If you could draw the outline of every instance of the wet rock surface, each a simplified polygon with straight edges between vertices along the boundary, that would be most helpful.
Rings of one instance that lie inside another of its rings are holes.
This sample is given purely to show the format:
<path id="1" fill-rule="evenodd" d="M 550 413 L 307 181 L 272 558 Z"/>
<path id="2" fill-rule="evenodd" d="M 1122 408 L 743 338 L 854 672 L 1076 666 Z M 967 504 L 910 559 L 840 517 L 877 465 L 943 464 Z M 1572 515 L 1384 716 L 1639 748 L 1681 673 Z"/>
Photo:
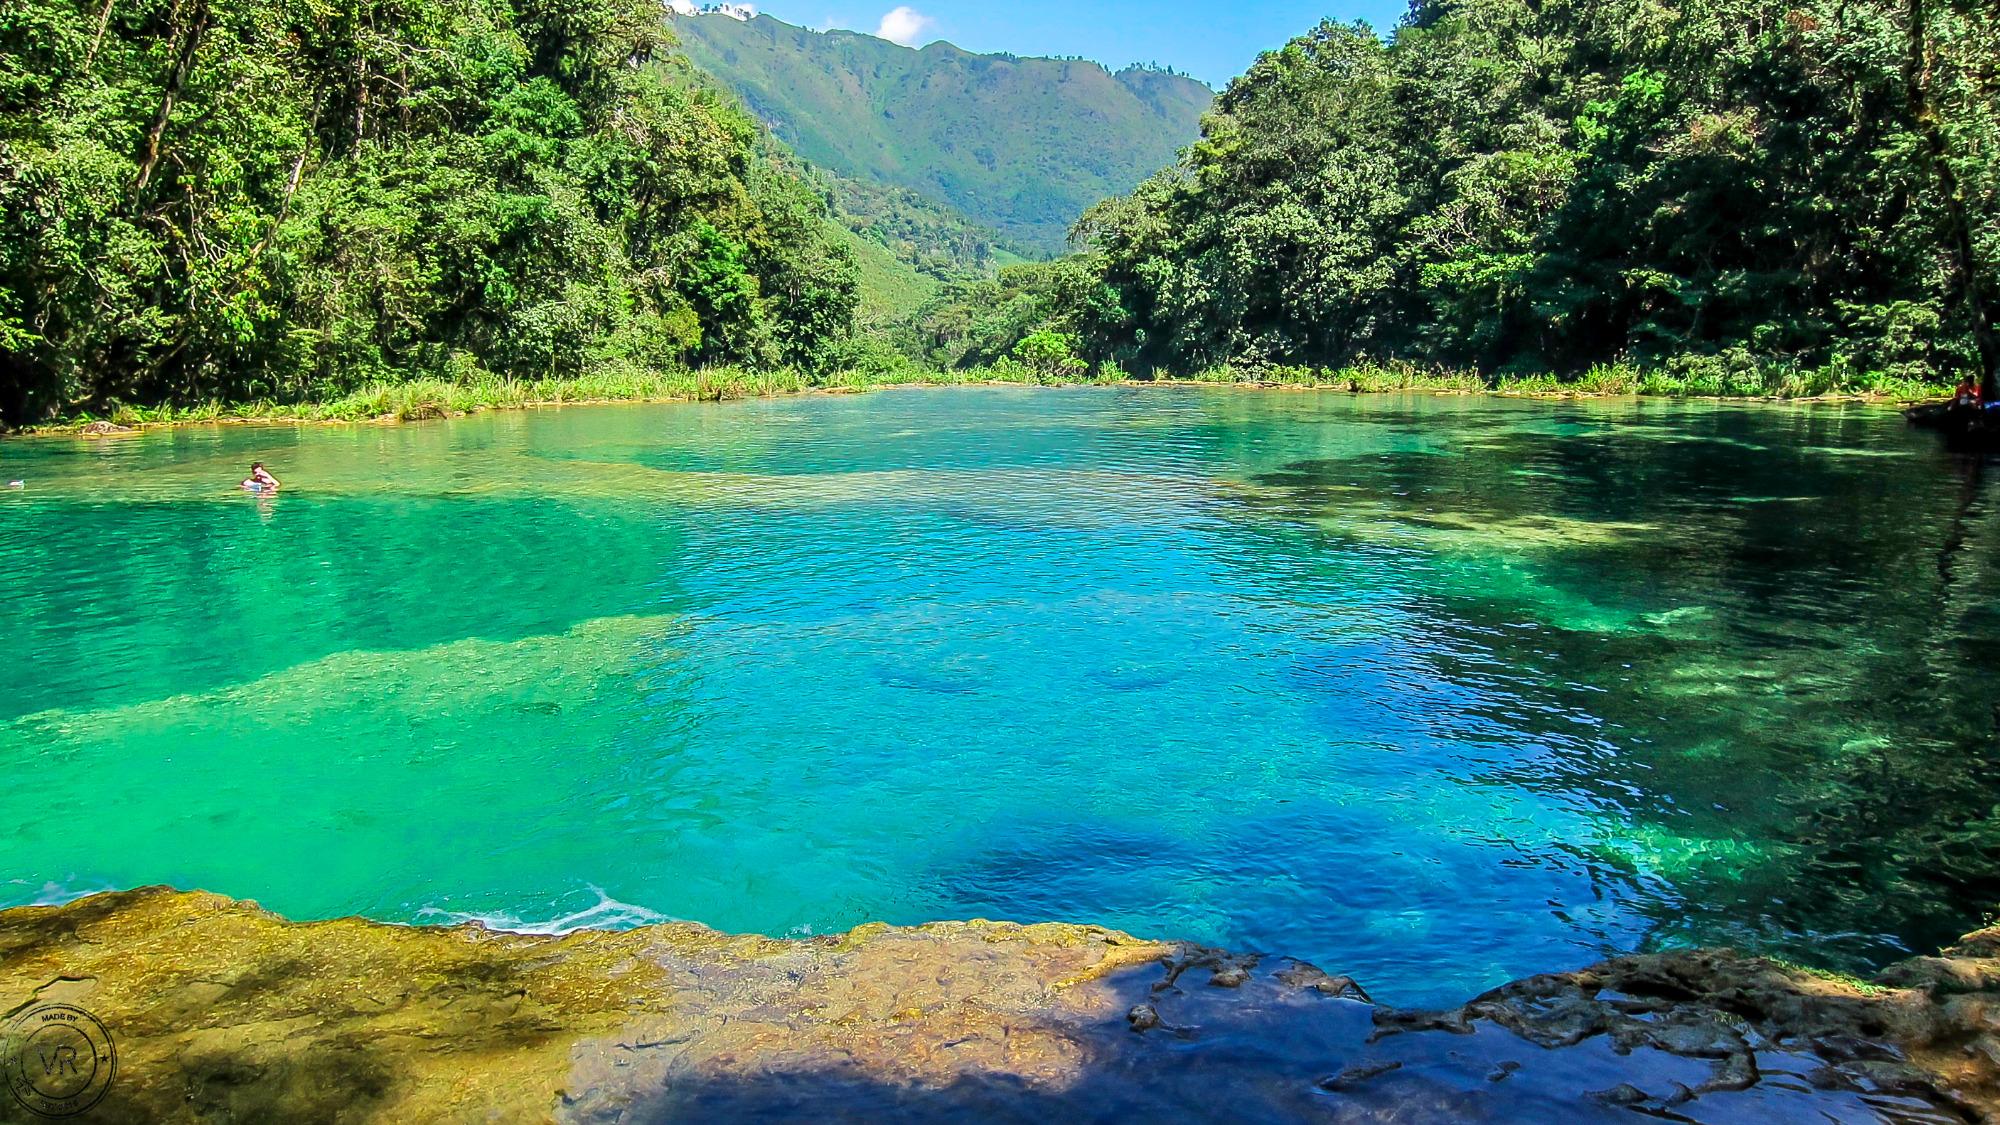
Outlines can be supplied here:
<path id="1" fill-rule="evenodd" d="M 730 936 L 689 924 L 544 937 L 341 921 L 297 925 L 224 897 L 150 889 L 0 913 L 0 1010 L 11 1021 L 45 1004 L 72 1004 L 98 1018 L 116 1043 L 117 1075 L 82 1121 L 707 1121 L 807 1116 L 829 1120 L 1600 1121 L 1987 1121 L 2000 1103 L 2000 931 L 1972 935 L 1940 956 L 1903 962 L 1866 986 L 1715 951 L 1644 955 L 1508 984 L 1451 1011 L 1411 1012 L 1372 1005 L 1355 983 L 1294 961 L 1141 940 L 1093 926 L 942 923 L 796 941 Z M 0 1094 L 0 1121 L 34 1118 Z"/>

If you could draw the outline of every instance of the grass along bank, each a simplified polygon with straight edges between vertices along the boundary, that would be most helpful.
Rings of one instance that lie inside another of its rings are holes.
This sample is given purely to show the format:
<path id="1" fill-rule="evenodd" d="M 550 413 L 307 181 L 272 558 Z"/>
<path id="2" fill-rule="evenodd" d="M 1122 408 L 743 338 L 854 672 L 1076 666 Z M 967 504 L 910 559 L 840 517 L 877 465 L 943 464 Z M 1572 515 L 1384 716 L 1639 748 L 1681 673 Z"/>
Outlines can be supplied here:
<path id="1" fill-rule="evenodd" d="M 83 410 L 55 421 L 23 428 L 27 433 L 58 433 L 108 424 L 120 428 L 210 422 L 296 421 L 325 423 L 424 420 L 495 410 L 582 404 L 717 401 L 823 391 L 856 391 L 891 385 L 1023 381 L 1005 372 L 852 371 L 816 376 L 791 368 L 762 370 L 728 367 L 680 371 L 587 373 L 576 377 L 521 380 L 486 375 L 460 380 L 428 378 L 377 381 L 325 401 L 165 404 L 156 406 L 119 404 L 96 410 Z"/>
<path id="2" fill-rule="evenodd" d="M 1619 364 L 1598 365 L 1576 376 L 1562 377 L 1550 373 L 1486 375 L 1475 371 L 1433 368 L 1407 364 L 1365 364 L 1340 368 L 1272 367 L 1255 369 L 1223 367 L 1201 372 L 1184 381 L 1215 384 L 1253 383 L 1260 385 L 1342 389 L 1358 393 L 1408 391 L 1548 397 L 1623 396 L 1797 400 L 1842 399 L 1907 402 L 1948 396 L 1952 385 L 1941 380 L 1835 368 L 1803 369 L 1787 365 L 1709 362 L 1686 364 L 1670 371 Z"/>
<path id="3" fill-rule="evenodd" d="M 855 392 L 888 387 L 980 384 L 1178 386 L 1200 385 L 1334 390 L 1355 393 L 1410 392 L 1548 397 L 1621 396 L 1803 400 L 1843 399 L 1906 402 L 1947 396 L 1948 384 L 1904 377 L 1767 367 L 1682 372 L 1650 371 L 1624 366 L 1601 366 L 1569 380 L 1547 374 L 1486 376 L 1479 373 L 1394 364 L 1327 368 L 1293 367 L 1218 367 L 1184 377 L 1161 373 L 1136 376 L 1107 363 L 1094 369 L 1076 360 L 1021 361 L 1009 358 L 976 369 L 936 370 L 908 364 L 881 364 L 816 376 L 794 369 L 753 370 L 733 367 L 680 371 L 587 373 L 578 377 L 522 380 L 485 376 L 459 381 L 428 379 L 375 382 L 329 400 L 290 403 L 270 401 L 149 406 L 119 404 L 28 428 L 25 432 L 65 432 L 103 424 L 124 427 L 234 421 L 358 422 L 423 420 L 492 410 L 597 403 L 730 400 L 820 391 Z"/>

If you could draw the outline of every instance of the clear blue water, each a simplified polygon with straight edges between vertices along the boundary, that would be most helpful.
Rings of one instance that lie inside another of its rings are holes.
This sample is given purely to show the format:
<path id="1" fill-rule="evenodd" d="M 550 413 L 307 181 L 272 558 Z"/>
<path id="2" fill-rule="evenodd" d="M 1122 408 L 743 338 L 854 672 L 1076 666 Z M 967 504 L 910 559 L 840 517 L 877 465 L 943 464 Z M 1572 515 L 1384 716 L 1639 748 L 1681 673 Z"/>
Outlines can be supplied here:
<path id="1" fill-rule="evenodd" d="M 285 915 L 557 927 L 680 918 L 781 936 L 955 917 L 1074 920 L 1309 958 L 1397 1003 L 1450 1002 L 1507 979 L 1645 945 L 1723 941 L 1858 968 L 1969 928 L 1996 888 L 1980 835 L 1999 796 L 1989 774 L 1999 621 L 1985 603 L 1997 547 L 1985 481 L 1881 409 L 1171 390 L 966 388 L 688 406 L 574 408 L 402 426 L 185 428 L 114 439 L 38 438 L 0 443 L 0 541 L 1 763 L 0 899 L 15 904 L 162 881 L 255 899 Z M 275 499 L 234 489 L 254 457 L 287 482 Z"/>

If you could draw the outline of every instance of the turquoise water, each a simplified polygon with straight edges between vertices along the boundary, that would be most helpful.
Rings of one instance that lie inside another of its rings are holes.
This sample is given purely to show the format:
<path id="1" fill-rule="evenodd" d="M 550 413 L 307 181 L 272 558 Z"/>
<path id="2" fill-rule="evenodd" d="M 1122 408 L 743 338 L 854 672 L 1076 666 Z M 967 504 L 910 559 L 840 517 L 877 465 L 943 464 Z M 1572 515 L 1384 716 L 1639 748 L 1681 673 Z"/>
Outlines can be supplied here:
<path id="1" fill-rule="evenodd" d="M 1446 1002 L 1512 977 L 1648 945 L 1725 941 L 1843 968 L 1864 967 L 1961 932 L 1998 899 L 1994 723 L 2000 618 L 1986 602 L 1999 546 L 1985 481 L 1881 409 L 1171 390 L 979 388 L 690 406 L 575 408 L 399 426 L 188 428 L 115 438 L 0 442 L 0 541 L 1 763 L 0 898 L 10 905 L 159 882 L 253 898 L 287 915 L 437 922 L 474 916 L 529 929 L 681 919 L 782 936 L 951 917 L 1077 920 L 1311 958 L 1398 1003 Z M 234 490 L 253 457 L 287 482 L 275 499 Z"/>

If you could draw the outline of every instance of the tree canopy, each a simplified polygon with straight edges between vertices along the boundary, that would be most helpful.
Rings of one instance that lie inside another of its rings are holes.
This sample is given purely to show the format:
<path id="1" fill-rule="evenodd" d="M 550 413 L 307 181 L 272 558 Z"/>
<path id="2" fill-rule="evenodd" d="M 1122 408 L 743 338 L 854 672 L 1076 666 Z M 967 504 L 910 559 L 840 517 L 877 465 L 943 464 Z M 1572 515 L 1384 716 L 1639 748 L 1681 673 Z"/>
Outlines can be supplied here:
<path id="1" fill-rule="evenodd" d="M 1977 0 L 1418 0 L 1389 39 L 1358 25 L 1327 23 L 1262 58 L 1221 95 L 1196 146 L 1133 194 L 1098 205 L 1079 227 L 1100 292 L 1082 305 L 1052 307 L 1099 357 L 1176 372 L 1217 364 L 1318 364 L 1393 359 L 1496 371 L 1575 372 L 1614 361 L 1666 367 L 1748 361 L 1895 372 L 1995 369 L 2000 214 L 2000 10 Z"/>
<path id="2" fill-rule="evenodd" d="M 608 363 L 659 366 L 696 362 L 816 363 L 851 330 L 856 299 L 852 257 L 828 224 L 826 200 L 760 141 L 755 123 L 655 56 L 665 35 L 656 5 L 637 0 L 20 0 L 0 12 L 0 421 L 27 422 L 82 404 L 323 397 L 390 374 L 558 375 Z"/>

